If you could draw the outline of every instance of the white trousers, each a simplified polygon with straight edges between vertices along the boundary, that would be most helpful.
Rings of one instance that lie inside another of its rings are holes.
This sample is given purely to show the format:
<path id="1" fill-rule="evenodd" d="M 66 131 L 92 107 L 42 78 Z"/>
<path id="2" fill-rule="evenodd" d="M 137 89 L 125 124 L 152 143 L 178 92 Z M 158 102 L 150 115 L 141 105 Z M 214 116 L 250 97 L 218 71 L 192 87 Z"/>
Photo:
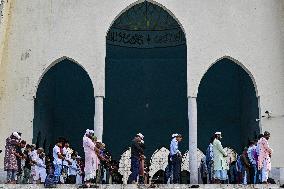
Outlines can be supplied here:
<path id="1" fill-rule="evenodd" d="M 261 170 L 261 181 L 263 182 L 267 182 L 269 173 L 269 170 L 267 168 L 267 161 L 265 158 L 263 161 L 263 166 Z"/>

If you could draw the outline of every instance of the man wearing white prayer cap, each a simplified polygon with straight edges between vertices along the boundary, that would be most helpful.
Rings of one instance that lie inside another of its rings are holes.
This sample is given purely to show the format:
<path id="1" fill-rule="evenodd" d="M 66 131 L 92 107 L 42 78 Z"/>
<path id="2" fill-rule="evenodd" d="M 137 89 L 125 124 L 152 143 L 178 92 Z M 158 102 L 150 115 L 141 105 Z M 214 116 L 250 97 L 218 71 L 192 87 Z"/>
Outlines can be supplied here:
<path id="1" fill-rule="evenodd" d="M 16 146 L 19 142 L 20 141 L 20 137 L 18 133 L 17 132 L 13 132 L 6 140 L 5 152 L 4 161 L 4 170 L 7 171 L 7 183 L 10 184 L 16 184 L 16 174 L 18 170 L 17 159 L 15 154 L 16 150 Z"/>
<path id="2" fill-rule="evenodd" d="M 221 135 L 223 134 L 220 132 L 215 132 L 215 135 L 219 135 L 220 137 L 221 138 L 223 137 Z"/>
<path id="3" fill-rule="evenodd" d="M 94 133 L 94 131 L 89 129 L 87 129 L 85 133 L 85 135 L 93 135 Z"/>
<path id="4" fill-rule="evenodd" d="M 170 145 L 170 162 L 172 166 L 171 166 L 173 170 L 172 169 L 173 177 L 173 182 L 174 184 L 178 184 L 180 183 L 180 179 L 181 165 L 182 155 L 178 148 L 178 143 L 182 141 L 182 135 L 177 133 L 173 134 L 172 135 L 172 139 Z"/>
<path id="5" fill-rule="evenodd" d="M 215 138 L 213 142 L 213 148 L 214 166 L 214 177 L 216 184 L 224 183 L 228 178 L 227 171 L 229 168 L 227 164 L 227 159 L 226 161 L 227 154 L 223 147 L 222 146 L 220 139 L 222 138 L 221 135 L 223 133 L 219 132 L 215 132 Z"/>
<path id="6" fill-rule="evenodd" d="M 128 184 L 135 184 L 137 183 L 137 179 L 139 175 L 140 164 L 140 160 L 141 156 L 144 156 L 144 148 L 141 147 L 145 145 L 140 142 L 144 139 L 144 135 L 140 133 L 138 133 L 132 141 L 131 148 L 131 173 L 128 179 Z"/>
<path id="7" fill-rule="evenodd" d="M 142 141 L 144 139 L 144 135 L 140 133 L 139 133 L 136 135 L 141 138 Z"/>
<path id="8" fill-rule="evenodd" d="M 19 140 L 21 139 L 21 137 L 18 132 L 14 132 L 11 134 Z"/>
<path id="9" fill-rule="evenodd" d="M 83 145 L 85 156 L 85 168 L 84 166 L 85 178 L 84 176 L 85 183 L 87 187 L 90 187 L 91 182 L 96 176 L 96 172 L 98 168 L 98 158 L 96 154 L 99 150 L 96 146 L 92 139 L 93 139 L 94 131 L 92 130 L 87 129 L 85 134 L 83 138 Z"/>
<path id="10" fill-rule="evenodd" d="M 178 136 L 178 134 L 176 133 L 174 134 L 172 134 L 172 138 L 174 138 Z"/>

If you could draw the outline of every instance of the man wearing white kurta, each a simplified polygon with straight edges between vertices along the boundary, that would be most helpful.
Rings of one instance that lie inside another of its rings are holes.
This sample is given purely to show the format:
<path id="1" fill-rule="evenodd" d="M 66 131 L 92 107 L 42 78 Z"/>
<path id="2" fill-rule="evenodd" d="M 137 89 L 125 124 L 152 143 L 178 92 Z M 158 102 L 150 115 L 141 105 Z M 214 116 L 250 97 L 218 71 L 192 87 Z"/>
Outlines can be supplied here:
<path id="1" fill-rule="evenodd" d="M 31 160 L 33 163 L 31 167 L 31 174 L 33 179 L 33 183 L 34 185 L 37 181 L 38 176 L 38 172 L 36 168 L 36 163 L 38 156 L 36 148 L 36 145 L 34 144 L 32 144 L 32 149 L 30 153 L 30 156 Z"/>
<path id="2" fill-rule="evenodd" d="M 214 165 L 214 178 L 216 183 L 220 183 L 225 181 L 228 179 L 227 172 L 229 168 L 226 160 L 227 154 L 222 146 L 221 141 L 220 143 L 221 136 L 221 132 L 216 132 L 215 134 L 215 138 L 213 142 L 213 147 Z"/>
<path id="3" fill-rule="evenodd" d="M 39 175 L 40 183 L 44 183 L 47 175 L 46 172 L 45 158 L 45 154 L 42 152 L 39 156 L 37 162 L 37 167 Z"/>
<path id="4" fill-rule="evenodd" d="M 87 129 L 85 134 L 83 138 L 83 144 L 85 155 L 85 166 L 84 170 L 85 172 L 85 176 L 84 180 L 85 180 L 87 185 L 88 184 L 92 181 L 91 180 L 95 179 L 96 175 L 97 166 L 97 162 L 94 161 L 94 157 L 98 151 L 98 150 L 95 145 L 91 138 L 93 137 L 95 131 Z"/>

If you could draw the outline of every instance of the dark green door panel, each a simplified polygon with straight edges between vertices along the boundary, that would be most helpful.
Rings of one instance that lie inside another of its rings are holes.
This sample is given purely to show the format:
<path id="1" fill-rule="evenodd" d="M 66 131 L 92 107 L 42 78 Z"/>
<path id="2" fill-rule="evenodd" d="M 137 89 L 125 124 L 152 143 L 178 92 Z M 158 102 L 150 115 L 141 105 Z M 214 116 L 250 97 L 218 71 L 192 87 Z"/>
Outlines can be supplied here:
<path id="1" fill-rule="evenodd" d="M 187 105 L 186 58 L 186 46 L 156 49 L 132 49 L 120 47 L 107 46 L 108 56 L 106 60 L 106 95 L 104 109 L 104 141 L 109 147 L 115 156 L 118 157 L 126 150 L 135 134 L 141 132 L 145 135 L 146 153 L 149 156 L 157 149 L 163 146 L 168 147 L 169 145 L 171 134 L 176 132 L 184 134 L 185 141 L 180 145 L 183 151 L 187 150 L 188 130 Z"/>
<path id="2" fill-rule="evenodd" d="M 240 153 L 243 147 L 247 145 L 249 139 L 254 139 L 257 134 L 259 134 L 259 123 L 255 120 L 259 118 L 258 101 L 253 83 L 250 77 L 242 67 L 228 59 L 222 59 L 211 67 L 204 76 L 199 86 L 197 102 L 198 106 L 198 147 L 204 151 L 208 145 L 209 140 L 215 131 L 221 131 L 223 134 L 222 144 L 225 146 L 231 147 Z"/>
<path id="3" fill-rule="evenodd" d="M 53 66 L 43 77 L 37 91 L 37 95 L 35 101 L 34 123 L 33 137 L 34 135 L 33 142 L 38 142 L 39 146 L 43 146 L 47 149 L 51 143 L 53 145 L 56 139 L 61 136 L 69 140 L 72 147 L 82 153 L 82 138 L 84 133 L 87 128 L 94 128 L 94 112 L 95 114 L 94 93 L 92 83 L 86 71 L 77 64 L 66 59 Z"/>

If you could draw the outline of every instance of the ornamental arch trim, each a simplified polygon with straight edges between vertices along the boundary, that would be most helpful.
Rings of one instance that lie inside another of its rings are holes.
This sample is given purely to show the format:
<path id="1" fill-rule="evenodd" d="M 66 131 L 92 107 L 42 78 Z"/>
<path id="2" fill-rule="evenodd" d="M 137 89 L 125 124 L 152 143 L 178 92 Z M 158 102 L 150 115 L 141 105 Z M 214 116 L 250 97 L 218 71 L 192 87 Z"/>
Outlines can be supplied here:
<path id="1" fill-rule="evenodd" d="M 106 43 L 110 45 L 127 47 L 142 48 L 160 48 L 183 45 L 186 45 L 185 31 L 182 25 L 170 10 L 169 10 L 162 5 L 152 0 L 139 0 L 132 4 L 127 7 L 117 15 L 110 25 L 107 31 L 106 36 Z"/>

